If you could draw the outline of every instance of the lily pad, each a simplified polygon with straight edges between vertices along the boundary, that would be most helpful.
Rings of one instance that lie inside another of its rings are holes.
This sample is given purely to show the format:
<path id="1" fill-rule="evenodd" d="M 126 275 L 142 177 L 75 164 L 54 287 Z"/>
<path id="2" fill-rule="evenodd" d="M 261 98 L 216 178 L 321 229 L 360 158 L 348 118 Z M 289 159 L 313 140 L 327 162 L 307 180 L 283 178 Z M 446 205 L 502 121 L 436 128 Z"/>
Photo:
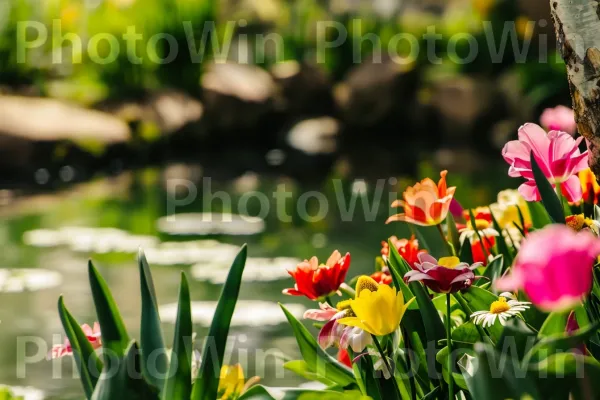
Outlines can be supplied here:
<path id="1" fill-rule="evenodd" d="M 145 248 L 144 251 L 147 259 L 150 265 L 178 265 L 183 264 L 188 265 L 205 262 L 226 263 L 229 267 L 233 259 L 239 250 L 238 246 L 227 244 L 214 240 L 198 240 L 196 241 L 172 242 L 163 242 L 153 247 Z"/>
<path id="2" fill-rule="evenodd" d="M 249 281 L 270 282 L 289 278 L 288 270 L 294 269 L 302 260 L 288 257 L 264 258 L 252 257 L 247 259 L 243 275 L 243 281 Z M 192 275 L 196 280 L 207 281 L 214 284 L 224 284 L 231 262 L 218 262 L 213 260 L 213 262 L 203 263 L 198 263 L 192 267 Z"/>
<path id="3" fill-rule="evenodd" d="M 277 303 L 264 301 L 246 300 L 248 301 L 239 301 L 233 315 L 231 325 L 239 327 L 252 327 L 273 326 L 287 322 L 285 317 Z M 192 321 L 206 327 L 211 325 L 212 321 L 217 304 L 215 301 L 197 301 L 192 303 Z M 174 323 L 176 319 L 177 311 L 177 303 L 171 303 L 159 307 L 159 314 L 163 322 Z M 305 310 L 304 306 L 297 304 L 285 304 L 285 307 L 298 318 L 301 318 Z"/>
<path id="4" fill-rule="evenodd" d="M 112 228 L 82 227 L 63 227 L 57 230 L 41 229 L 29 231 L 24 233 L 23 238 L 24 243 L 37 247 L 49 247 L 66 246 L 74 251 L 101 254 L 114 252 L 127 253 L 136 253 L 140 247 L 145 248 L 156 246 L 159 242 L 158 238 L 147 235 L 135 235 L 123 230 Z"/>
<path id="5" fill-rule="evenodd" d="M 0 293 L 17 293 L 29 291 L 35 291 L 52 288 L 61 284 L 62 280 L 61 274 L 55 271 L 35 268 L 30 268 L 26 269 L 0 269 Z"/>
<path id="6" fill-rule="evenodd" d="M 161 232 L 173 235 L 252 235 L 260 233 L 265 230 L 265 224 L 263 218 L 225 213 L 183 213 L 164 217 L 158 219 L 157 224 L 157 229 Z"/>

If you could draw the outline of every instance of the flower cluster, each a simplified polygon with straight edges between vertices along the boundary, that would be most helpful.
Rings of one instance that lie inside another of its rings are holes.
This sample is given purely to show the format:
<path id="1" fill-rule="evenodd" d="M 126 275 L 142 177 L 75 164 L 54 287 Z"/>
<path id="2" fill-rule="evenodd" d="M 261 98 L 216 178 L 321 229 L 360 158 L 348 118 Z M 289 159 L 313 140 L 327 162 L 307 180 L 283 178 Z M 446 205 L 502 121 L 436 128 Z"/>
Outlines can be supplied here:
<path id="1" fill-rule="evenodd" d="M 222 400 L 292 398 L 370 398 L 377 400 L 416 398 L 574 398 L 594 398 L 595 385 L 600 380 L 598 330 L 600 323 L 600 289 L 598 269 L 600 250 L 600 210 L 597 206 L 600 187 L 586 165 L 588 151 L 582 151 L 568 110 L 558 109 L 545 112 L 541 122 L 550 132 L 535 124 L 526 124 L 518 130 L 518 139 L 507 143 L 502 154 L 509 165 L 508 176 L 525 178 L 518 190 L 502 190 L 494 203 L 464 210 L 454 197 L 457 187 L 447 187 L 448 171 L 441 171 L 439 183 L 427 178 L 403 191 L 403 198 L 391 204 L 404 210 L 386 220 L 410 225 L 411 237 L 393 236 L 373 245 L 376 269 L 367 272 L 362 264 L 360 273 L 346 282 L 352 258 L 335 250 L 324 264 L 313 255 L 288 272 L 294 281 L 294 287 L 283 290 L 283 294 L 315 302 L 315 306 L 304 313 L 304 319 L 314 321 L 319 331 L 313 333 L 282 305 L 304 359 L 287 362 L 286 368 L 306 378 L 326 384 L 326 389 L 298 388 L 275 388 L 257 385 L 258 378 L 245 379 L 241 365 L 224 365 L 222 359 L 204 358 L 201 365 L 215 377 L 205 377 L 191 392 L 209 389 L 209 395 L 196 397 Z M 97 349 L 103 346 L 99 323 L 92 326 L 66 323 L 72 340 L 78 339 L 78 349 Z M 228 280 L 223 291 L 223 305 L 236 300 L 244 267 L 234 261 L 234 284 Z M 51 359 L 74 353 L 70 341 L 52 348 Z M 232 319 L 233 307 L 227 313 L 214 316 L 219 331 Z M 185 375 L 174 378 L 185 391 L 191 378 L 188 368 L 184 368 Z M 115 337 L 119 328 L 110 322 L 106 327 Z M 170 384 L 168 380 L 161 397 L 170 398 Z M 180 305 L 177 333 L 180 318 L 191 309 Z M 91 397 L 89 373 L 84 384 Z M 328 354 L 331 348 L 337 349 L 337 359 Z M 553 379 L 528 379 L 536 374 Z M 518 350 L 499 352 L 515 344 Z M 147 299 L 146 309 L 158 304 Z M 187 315 L 186 328 L 191 327 L 191 315 Z M 180 354 L 185 362 L 185 349 L 179 348 Z M 80 367 L 82 354 L 75 354 Z M 125 389 L 131 382 L 119 383 Z"/>

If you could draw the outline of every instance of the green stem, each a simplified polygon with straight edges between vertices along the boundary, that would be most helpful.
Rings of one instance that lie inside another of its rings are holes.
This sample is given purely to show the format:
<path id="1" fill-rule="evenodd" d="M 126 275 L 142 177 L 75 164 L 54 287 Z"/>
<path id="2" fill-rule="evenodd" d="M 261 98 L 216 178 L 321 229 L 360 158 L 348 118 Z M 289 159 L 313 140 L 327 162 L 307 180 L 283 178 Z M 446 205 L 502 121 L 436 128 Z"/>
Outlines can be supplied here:
<path id="1" fill-rule="evenodd" d="M 374 343 L 382 358 L 385 368 L 387 368 L 391 376 L 392 382 L 395 388 L 395 389 L 397 396 L 396 398 L 401 398 L 400 390 L 398 386 L 398 382 L 396 380 L 395 376 L 395 372 L 391 367 L 389 364 L 384 352 L 379 341 L 376 336 L 376 335 L 371 334 Z"/>
<path id="2" fill-rule="evenodd" d="M 407 364 L 409 376 L 409 380 L 411 391 L 411 399 L 416 400 L 416 389 L 415 380 L 412 369 L 411 357 L 412 349 L 411 342 L 406 329 L 402 328 L 402 334 L 404 338 L 405 345 L 407 349 Z"/>
<path id="3" fill-rule="evenodd" d="M 448 292 L 446 295 L 447 310 L 446 327 L 447 342 L 448 350 L 448 359 L 447 363 L 448 375 L 448 386 L 449 400 L 454 400 L 454 392 L 453 387 L 454 385 L 452 373 L 453 368 L 452 357 L 452 350 L 451 327 L 451 302 L 450 295 Z"/>
<path id="4" fill-rule="evenodd" d="M 331 296 L 326 296 L 325 298 L 327 303 L 332 307 L 334 307 L 333 303 L 330 297 Z"/>
<path id="5" fill-rule="evenodd" d="M 455 250 L 453 248 L 450 244 L 447 237 L 445 235 L 442 228 L 441 224 L 442 223 L 436 225 L 436 226 L 441 237 L 443 242 L 447 248 L 450 256 L 454 255 L 455 254 Z"/>
<path id="6" fill-rule="evenodd" d="M 355 298 L 356 297 L 356 293 L 355 290 L 345 283 L 342 283 L 339 288 L 340 291 L 345 294 L 351 298 Z"/>

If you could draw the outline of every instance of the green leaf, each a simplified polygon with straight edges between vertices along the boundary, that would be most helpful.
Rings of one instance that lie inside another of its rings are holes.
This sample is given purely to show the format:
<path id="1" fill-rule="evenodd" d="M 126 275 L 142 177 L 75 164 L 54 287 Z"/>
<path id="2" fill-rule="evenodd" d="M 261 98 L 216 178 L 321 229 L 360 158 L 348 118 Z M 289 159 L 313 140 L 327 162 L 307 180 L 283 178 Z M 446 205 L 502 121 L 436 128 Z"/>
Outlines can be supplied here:
<path id="1" fill-rule="evenodd" d="M 71 344 L 76 365 L 80 375 L 80 379 L 87 399 L 90 399 L 98 380 L 99 375 L 102 370 L 103 365 L 88 339 L 78 323 L 67 309 L 62 296 L 60 296 L 58 302 L 58 310 L 60 318 L 66 334 Z"/>
<path id="2" fill-rule="evenodd" d="M 469 321 L 457 327 L 457 328 L 452 331 L 452 337 L 453 341 L 457 341 L 467 343 L 476 343 L 482 339 L 474 323 Z"/>
<path id="3" fill-rule="evenodd" d="M 508 246 L 502 234 L 503 230 L 500 226 L 490 208 L 490 213 L 494 229 L 500 234 L 496 241 L 496 246 L 499 253 L 504 256 L 504 258 L 506 261 L 506 265 L 507 267 L 512 264 L 513 258 L 513 254 L 511 250 Z"/>
<path id="4" fill-rule="evenodd" d="M 226 281 L 222 290 L 202 355 L 201 369 L 193 386 L 192 395 L 192 400 L 204 400 L 216 398 L 217 396 L 221 368 L 223 364 L 223 360 L 227 338 L 229 331 L 231 320 L 238 297 L 242 281 L 242 277 L 247 257 L 247 246 L 243 245 L 235 259 L 231 267 Z"/>
<path id="5" fill-rule="evenodd" d="M 588 399 L 597 398 L 597 393 L 600 393 L 600 363 L 592 357 L 585 356 L 571 352 L 554 354 L 546 358 L 539 363 L 530 366 L 530 370 L 535 371 L 534 376 L 538 377 L 539 383 L 538 385 L 542 393 L 540 398 L 547 399 L 551 398 L 556 399 L 568 398 L 571 399 Z"/>
<path id="6" fill-rule="evenodd" d="M 333 386 L 335 383 L 311 371 L 307 363 L 303 360 L 294 360 L 286 362 L 283 366 L 284 368 L 309 381 L 318 381 L 328 386 Z"/>
<path id="7" fill-rule="evenodd" d="M 546 336 L 550 336 L 558 333 L 559 334 L 565 331 L 568 318 L 569 312 L 553 312 L 548 315 L 538 333 L 538 338 L 540 339 Z"/>
<path id="8" fill-rule="evenodd" d="M 522 360 L 524 356 L 534 345 L 536 341 L 536 332 L 531 329 L 522 319 L 517 317 L 515 318 L 511 318 L 506 324 L 502 335 L 500 339 L 496 344 L 496 350 L 503 354 L 515 354 L 519 360 Z"/>
<path id="9" fill-rule="evenodd" d="M 498 400 L 513 399 L 523 399 L 527 398 L 540 399 L 535 384 L 519 366 L 519 361 L 505 354 L 501 355 L 495 351 L 491 345 L 477 342 L 474 347 L 475 353 L 475 359 L 470 361 L 469 356 L 465 356 L 458 362 L 472 399 Z M 471 369 L 470 364 L 478 367 Z"/>
<path id="10" fill-rule="evenodd" d="M 355 382 L 352 371 L 325 352 L 318 344 L 316 340 L 304 326 L 281 304 L 280 305 L 288 321 L 291 326 L 303 358 L 306 363 L 309 370 L 314 373 L 343 387 Z"/>
<path id="11" fill-rule="evenodd" d="M 470 288 L 462 293 L 462 297 L 471 311 L 464 310 L 469 316 L 476 311 L 489 310 L 490 306 L 493 302 L 498 300 L 498 296 L 480 287 L 472 286 Z M 490 327 L 486 328 L 493 340 L 497 343 L 502 333 L 503 327 L 497 320 L 495 324 Z"/>
<path id="12" fill-rule="evenodd" d="M 465 262 L 472 265 L 473 261 L 472 249 L 470 241 L 467 238 L 463 243 L 460 248 L 459 255 L 459 259 L 463 262 Z"/>
<path id="13" fill-rule="evenodd" d="M 565 332 L 553 334 L 549 336 L 542 337 L 538 343 L 526 354 L 524 364 L 526 365 L 531 362 L 537 362 L 555 353 L 566 352 L 570 351 L 586 341 L 594 335 L 600 326 L 600 322 L 577 330 L 569 333 Z"/>
<path id="14" fill-rule="evenodd" d="M 143 251 L 140 248 L 138 256 L 141 296 L 141 315 L 140 338 L 141 356 L 142 370 L 146 379 L 159 388 L 163 388 L 164 384 L 161 376 L 167 369 L 168 361 L 161 329 L 161 324 L 152 276 L 150 269 Z M 149 365 L 151 365 L 152 370 L 159 373 L 153 373 L 149 369 Z"/>
<path id="15" fill-rule="evenodd" d="M 238 400 L 319 400 L 323 399 L 328 400 L 368 400 L 369 398 L 361 395 L 360 391 L 351 391 L 341 392 L 330 390 L 302 389 L 296 388 L 275 388 L 258 385 L 251 388 L 238 398 Z"/>
<path id="16" fill-rule="evenodd" d="M 533 150 L 530 154 L 531 160 L 531 166 L 535 182 L 541 197 L 542 202 L 551 219 L 557 223 L 565 223 L 565 216 L 562 204 L 554 189 L 540 168 L 535 158 Z"/>
<path id="17" fill-rule="evenodd" d="M 424 286 L 419 282 L 413 282 L 408 285 L 415 296 L 420 310 L 423 324 L 428 342 L 437 344 L 439 340 L 445 338 L 445 329 L 441 319 L 433 302 Z M 410 267 L 406 261 L 401 257 L 402 262 L 410 271 Z"/>
<path id="18" fill-rule="evenodd" d="M 526 202 L 529 209 L 531 217 L 533 227 L 538 230 L 552 223 L 552 221 L 548 213 L 541 202 Z"/>
<path id="19" fill-rule="evenodd" d="M 448 230 L 448 240 L 452 245 L 457 253 L 460 246 L 460 238 L 458 230 L 454 219 L 451 213 L 447 213 L 446 223 Z"/>
<path id="20" fill-rule="evenodd" d="M 374 400 L 384 400 L 381 393 L 371 357 L 360 357 L 357 361 L 352 363 L 352 365 L 355 377 L 362 394 L 369 397 Z M 356 355 L 349 348 L 349 354 L 352 359 L 354 359 Z"/>
<path id="21" fill-rule="evenodd" d="M 453 341 L 453 347 L 452 351 L 455 363 L 465 354 L 474 355 L 473 344 L 469 343 L 464 343 L 457 341 Z M 442 371 L 445 383 L 448 382 L 448 360 L 449 354 L 448 347 L 444 346 L 436 355 L 436 361 L 442 365 Z M 464 377 L 460 374 L 454 372 L 452 373 L 455 383 L 462 389 L 467 389 L 467 386 L 465 382 Z M 455 366 L 452 368 L 455 369 Z"/>
<path id="22" fill-rule="evenodd" d="M 411 269 L 407 264 L 403 262 L 401 257 L 396 248 L 390 241 L 388 241 L 390 252 L 387 260 L 387 264 L 394 283 L 394 287 L 401 289 L 405 302 L 408 302 L 415 296 L 403 279 L 404 275 Z M 412 302 L 408 309 L 414 310 L 418 309 L 418 305 L 414 302 Z"/>
<path id="23" fill-rule="evenodd" d="M 126 347 L 125 356 L 117 359 L 113 357 L 104 369 L 100 377 L 93 394 L 92 400 L 112 400 L 116 399 L 141 400 L 159 400 L 158 390 L 145 381 L 141 373 L 141 368 L 140 351 L 135 341 L 132 341 L 128 347 Z"/>
<path id="24" fill-rule="evenodd" d="M 488 282 L 493 282 L 497 279 L 502 276 L 503 270 L 504 260 L 503 255 L 498 255 L 488 264 L 486 268 L 483 276 L 489 279 Z M 503 241 L 503 239 L 499 237 L 499 241 Z"/>
<path id="25" fill-rule="evenodd" d="M 88 266 L 89 279 L 96 311 L 102 334 L 103 347 L 112 351 L 118 356 L 123 356 L 129 344 L 130 340 L 120 313 L 111 293 L 105 281 L 94 266 L 90 260 Z M 107 362 L 105 353 L 105 364 Z"/>
<path id="26" fill-rule="evenodd" d="M 182 271 L 180 285 L 178 307 L 173 346 L 168 377 L 162 398 L 165 400 L 176 399 L 189 399 L 192 391 L 192 378 L 191 374 L 192 352 L 192 341 L 193 331 L 190 296 L 188 283 L 185 275 Z"/>

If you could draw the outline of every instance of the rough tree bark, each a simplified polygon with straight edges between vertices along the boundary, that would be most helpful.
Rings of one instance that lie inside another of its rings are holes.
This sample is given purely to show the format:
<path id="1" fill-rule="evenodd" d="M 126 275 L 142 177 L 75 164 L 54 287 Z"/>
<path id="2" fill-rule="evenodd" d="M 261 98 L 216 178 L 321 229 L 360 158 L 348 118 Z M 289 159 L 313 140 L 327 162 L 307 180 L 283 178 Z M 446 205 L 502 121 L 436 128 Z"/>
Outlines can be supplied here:
<path id="1" fill-rule="evenodd" d="M 579 132 L 586 138 L 590 152 L 589 164 L 596 176 L 600 179 L 600 3 L 595 0 L 549 0 L 557 38 L 557 44 L 567 67 L 569 83 Z"/>

